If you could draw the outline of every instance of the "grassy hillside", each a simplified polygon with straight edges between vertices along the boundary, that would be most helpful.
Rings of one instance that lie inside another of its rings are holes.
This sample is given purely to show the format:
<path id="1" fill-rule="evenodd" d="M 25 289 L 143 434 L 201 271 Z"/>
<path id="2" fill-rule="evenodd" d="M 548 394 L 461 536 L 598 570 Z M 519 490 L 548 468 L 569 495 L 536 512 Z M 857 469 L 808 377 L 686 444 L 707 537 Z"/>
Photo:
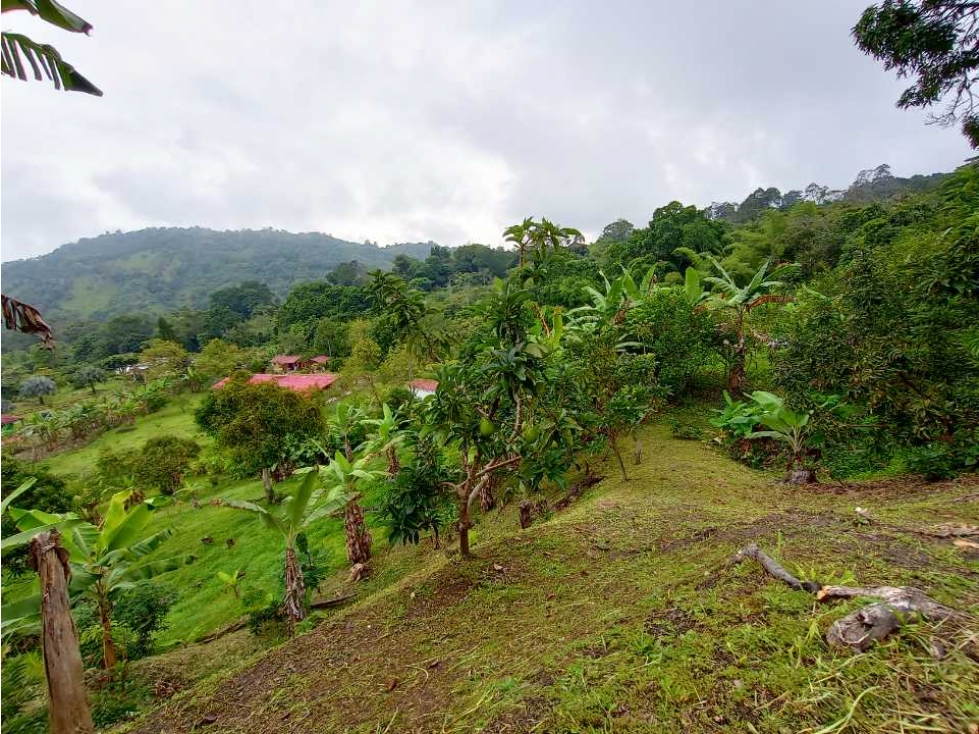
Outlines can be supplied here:
<path id="1" fill-rule="evenodd" d="M 979 685 L 979 650 L 963 631 L 913 624 L 861 657 L 828 650 L 821 637 L 828 625 L 861 602 L 817 605 L 812 597 L 767 578 L 756 564 L 729 565 L 732 552 L 754 540 L 805 579 L 918 586 L 943 602 L 968 610 L 979 603 L 979 565 L 974 554 L 919 531 L 940 522 L 979 522 L 976 478 L 936 486 L 894 481 L 863 485 L 798 488 L 779 485 L 695 442 L 673 440 L 664 426 L 647 433 L 647 459 L 629 483 L 609 477 L 565 511 L 520 533 L 513 509 L 482 519 L 471 562 L 424 546 L 380 551 L 371 578 L 355 586 L 344 585 L 342 571 L 324 583 L 324 593 L 357 592 L 352 607 L 320 614 L 316 628 L 265 655 L 246 631 L 137 663 L 132 671 L 137 683 L 171 692 L 186 687 L 129 732 L 187 732 L 203 721 L 219 732 L 419 731 L 718 732 L 958 731 L 979 719 L 974 693 Z M 211 578 L 217 568 L 247 567 L 247 578 L 272 581 L 278 553 L 259 524 L 220 508 L 182 506 L 176 547 L 201 547 L 196 535 L 211 534 L 215 540 L 186 571 L 164 580 L 182 589 L 168 641 L 210 627 L 234 605 Z M 336 528 L 326 527 L 313 540 L 342 567 Z M 226 497 L 258 495 L 258 485 L 241 483 L 215 490 Z M 867 507 L 877 520 L 871 527 L 855 524 L 854 505 Z M 946 655 L 939 660 L 929 651 L 935 639 L 943 640 Z M 232 550 L 222 544 L 228 532 L 240 540 Z"/>
<path id="2" fill-rule="evenodd" d="M 109 233 L 62 246 L 51 253 L 34 259 L 3 263 L 4 293 L 40 307 L 48 319 L 62 322 L 87 318 L 102 319 L 121 314 L 171 311 L 176 309 L 206 307 L 208 295 L 215 290 L 249 280 L 261 280 L 281 296 L 297 281 L 321 278 L 342 262 L 357 260 L 370 268 L 387 267 L 398 253 L 425 258 L 432 243 L 402 244 L 384 248 L 346 241 L 320 233 L 295 234 L 279 230 L 216 231 L 197 227 L 193 228 L 157 228 L 124 233 Z"/>

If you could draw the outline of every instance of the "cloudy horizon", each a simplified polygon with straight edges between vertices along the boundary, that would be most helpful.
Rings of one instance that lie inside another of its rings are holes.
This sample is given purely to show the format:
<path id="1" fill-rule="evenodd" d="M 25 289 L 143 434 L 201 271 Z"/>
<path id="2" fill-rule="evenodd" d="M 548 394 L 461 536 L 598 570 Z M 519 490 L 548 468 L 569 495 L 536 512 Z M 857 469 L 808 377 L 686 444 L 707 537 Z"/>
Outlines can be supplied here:
<path id="1" fill-rule="evenodd" d="M 854 47 L 849 32 L 869 0 L 792 4 L 772 0 L 748 4 L 602 3 L 298 3 L 275 15 L 256 2 L 171 2 L 165 6 L 76 0 L 67 4 L 95 26 L 91 37 L 68 34 L 21 13 L 3 15 L 4 26 L 50 44 L 106 93 L 103 98 L 57 92 L 46 83 L 2 81 L 2 261 L 42 255 L 63 244 L 109 231 L 173 226 L 325 232 L 352 241 L 502 244 L 502 229 L 532 212 L 594 235 L 619 216 L 643 226 L 656 208 L 674 199 L 704 207 L 712 201 L 740 201 L 758 186 L 797 190 L 812 182 L 844 189 L 860 170 L 887 163 L 898 177 L 952 170 L 973 153 L 957 129 L 926 126 L 924 113 L 898 110 L 893 105 L 905 84 Z"/>

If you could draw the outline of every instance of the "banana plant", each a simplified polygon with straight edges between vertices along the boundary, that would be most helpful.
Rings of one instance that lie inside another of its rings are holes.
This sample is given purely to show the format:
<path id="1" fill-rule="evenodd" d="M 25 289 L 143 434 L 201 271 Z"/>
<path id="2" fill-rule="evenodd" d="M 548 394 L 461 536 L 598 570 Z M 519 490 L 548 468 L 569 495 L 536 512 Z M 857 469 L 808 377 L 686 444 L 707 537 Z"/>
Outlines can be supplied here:
<path id="1" fill-rule="evenodd" d="M 153 504 L 144 501 L 126 509 L 133 492 L 124 491 L 114 494 L 110 500 L 101 526 L 82 521 L 72 515 L 56 515 L 35 510 L 9 509 L 21 533 L 17 537 L 23 542 L 53 526 L 62 532 L 62 545 L 67 552 L 72 571 L 69 592 L 72 599 L 89 598 L 95 603 L 99 613 L 103 647 L 103 664 L 106 669 L 112 669 L 118 660 L 111 624 L 113 606 L 119 595 L 140 581 L 151 579 L 178 568 L 192 560 L 192 556 L 176 556 L 157 561 L 147 561 L 146 557 L 159 547 L 174 531 L 168 527 L 140 539 L 153 517 Z M 41 600 L 39 591 L 3 606 L 2 613 L 4 632 L 38 616 Z"/>
<path id="2" fill-rule="evenodd" d="M 3 75 L 26 81 L 30 72 L 37 81 L 42 80 L 42 72 L 59 89 L 81 92 L 102 97 L 102 92 L 63 59 L 58 51 L 50 45 L 38 43 L 23 34 L 4 31 L 0 40 L 2 59 L 0 66 Z M 71 32 L 88 34 L 92 30 L 92 25 L 54 0 L 3 0 L 2 12 L 22 10 L 55 26 Z"/>
<path id="3" fill-rule="evenodd" d="M 388 460 L 388 474 L 396 476 L 400 468 L 400 464 L 397 451 L 399 447 L 404 441 L 404 435 L 401 430 L 405 422 L 385 403 L 382 407 L 383 414 L 381 418 L 364 420 L 363 423 L 374 428 L 374 437 L 370 443 L 370 452 L 375 453 L 384 453 Z"/>
<path id="4" fill-rule="evenodd" d="M 740 286 L 729 272 L 711 255 L 705 255 L 719 275 L 706 277 L 705 281 L 714 285 L 718 291 L 709 297 L 708 304 L 716 308 L 731 311 L 733 316 L 734 343 L 732 347 L 733 351 L 733 360 L 728 378 L 728 390 L 735 395 L 741 394 L 745 381 L 745 366 L 747 354 L 747 347 L 744 322 L 747 314 L 755 308 L 766 303 L 785 303 L 791 300 L 791 296 L 775 295 L 770 292 L 784 285 L 778 278 L 799 268 L 799 264 L 787 264 L 779 265 L 769 272 L 771 261 L 766 260 L 746 285 Z"/>
<path id="5" fill-rule="evenodd" d="M 387 472 L 369 469 L 371 458 L 369 454 L 350 461 L 342 452 L 337 451 L 332 461 L 325 467 L 320 468 L 319 473 L 324 485 L 330 489 L 330 501 L 335 510 L 342 510 L 348 560 L 352 565 L 369 561 L 371 554 L 372 537 L 365 523 L 363 511 L 359 505 L 360 487 L 385 477 Z"/>
<path id="6" fill-rule="evenodd" d="M 260 517 L 265 526 L 280 533 L 285 545 L 285 590 L 283 602 L 283 609 L 290 621 L 290 628 L 294 632 L 296 624 L 306 618 L 306 588 L 301 566 L 296 551 L 297 537 L 317 521 L 341 508 L 345 502 L 341 493 L 330 493 L 321 504 L 324 492 L 318 485 L 318 472 L 314 467 L 297 472 L 304 476 L 295 494 L 287 496 L 277 508 L 268 509 L 249 502 L 232 500 L 225 500 L 221 503 L 227 507 L 252 513 Z"/>
<path id="7" fill-rule="evenodd" d="M 787 445 L 790 453 L 790 458 L 787 468 L 790 472 L 803 470 L 810 432 L 809 423 L 813 411 L 797 412 L 785 406 L 783 398 L 765 391 L 756 391 L 749 396 L 763 410 L 756 418 L 767 430 L 753 431 L 746 436 L 748 439 L 769 438 Z"/>

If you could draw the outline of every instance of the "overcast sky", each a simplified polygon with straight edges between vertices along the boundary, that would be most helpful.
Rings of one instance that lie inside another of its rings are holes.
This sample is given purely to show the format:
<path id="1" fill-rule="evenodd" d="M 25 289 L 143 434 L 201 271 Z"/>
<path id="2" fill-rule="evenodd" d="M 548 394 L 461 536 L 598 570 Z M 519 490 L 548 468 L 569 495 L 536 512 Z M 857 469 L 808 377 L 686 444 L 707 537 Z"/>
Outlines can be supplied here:
<path id="1" fill-rule="evenodd" d="M 42 83 L 2 82 L 2 260 L 36 256 L 72 240 L 109 230 L 198 225 L 222 229 L 275 227 L 295 231 L 322 231 L 351 240 L 500 243 L 503 227 L 532 213 L 595 234 L 619 216 L 644 225 L 655 208 L 673 199 L 702 206 L 714 200 L 741 200 L 758 185 L 797 189 L 813 181 L 842 189 L 860 169 L 888 162 L 897 176 L 952 169 L 971 153 L 959 131 L 923 125 L 924 115 L 893 108 L 902 83 L 854 48 L 848 32 L 869 0 L 743 1 L 366 2 L 203 0 L 157 2 L 76 0 L 66 3 L 96 27 L 90 37 L 65 33 L 21 13 L 4 13 L 3 26 L 51 43 L 106 94 L 103 98 L 61 93 Z"/>

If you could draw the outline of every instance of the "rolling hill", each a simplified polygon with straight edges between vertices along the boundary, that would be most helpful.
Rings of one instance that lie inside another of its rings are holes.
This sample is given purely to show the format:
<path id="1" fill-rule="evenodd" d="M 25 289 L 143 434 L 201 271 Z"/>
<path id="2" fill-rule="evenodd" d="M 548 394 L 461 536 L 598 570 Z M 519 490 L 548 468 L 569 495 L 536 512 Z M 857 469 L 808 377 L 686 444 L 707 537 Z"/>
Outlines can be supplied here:
<path id="1" fill-rule="evenodd" d="M 249 280 L 263 280 L 277 295 L 284 295 L 295 282 L 320 279 L 342 262 L 356 260 L 371 268 L 388 266 L 399 253 L 424 259 L 433 243 L 396 244 L 388 247 L 350 242 L 320 233 L 292 233 L 274 229 L 225 231 L 196 228 L 155 228 L 129 232 L 108 233 L 62 246 L 48 254 L 36 258 L 2 263 L 4 293 L 38 306 L 49 320 L 57 322 L 85 319 L 101 320 L 136 311 L 154 313 L 206 306 L 208 295 L 217 289 Z"/>

